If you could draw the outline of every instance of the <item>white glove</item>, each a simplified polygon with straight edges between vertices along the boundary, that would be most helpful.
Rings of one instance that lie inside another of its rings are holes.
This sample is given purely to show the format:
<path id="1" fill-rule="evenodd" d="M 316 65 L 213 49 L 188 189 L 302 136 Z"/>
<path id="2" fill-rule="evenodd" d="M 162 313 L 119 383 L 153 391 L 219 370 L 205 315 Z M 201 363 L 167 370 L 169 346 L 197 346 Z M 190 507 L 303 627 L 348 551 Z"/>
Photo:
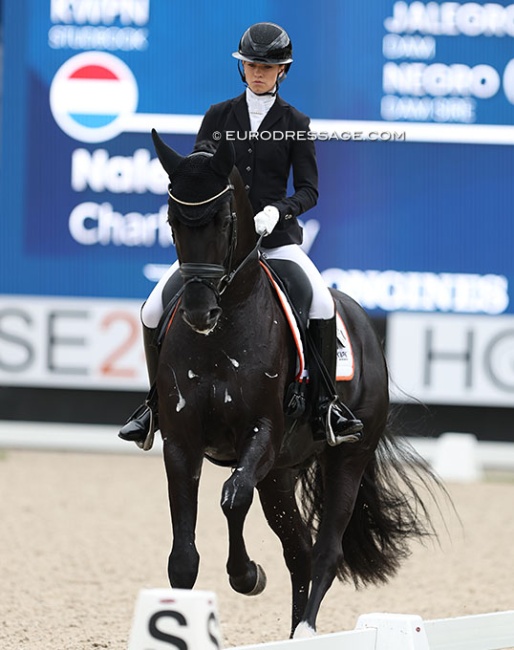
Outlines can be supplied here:
<path id="1" fill-rule="evenodd" d="M 272 232 L 278 221 L 280 216 L 279 210 L 274 206 L 268 205 L 254 217 L 255 229 L 258 235 L 268 235 Z"/>

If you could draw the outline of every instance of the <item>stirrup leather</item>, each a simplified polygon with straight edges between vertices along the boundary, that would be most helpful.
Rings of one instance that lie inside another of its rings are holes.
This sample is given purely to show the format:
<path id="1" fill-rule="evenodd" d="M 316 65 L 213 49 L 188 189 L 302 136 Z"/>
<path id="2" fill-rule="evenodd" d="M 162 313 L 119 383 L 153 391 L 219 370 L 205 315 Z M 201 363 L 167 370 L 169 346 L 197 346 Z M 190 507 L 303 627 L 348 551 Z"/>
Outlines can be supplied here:
<path id="1" fill-rule="evenodd" d="M 302 417 L 306 410 L 307 401 L 306 394 L 306 386 L 305 382 L 294 381 L 289 386 L 286 392 L 286 396 L 284 402 L 284 412 L 287 417 L 291 417 L 296 419 Z"/>

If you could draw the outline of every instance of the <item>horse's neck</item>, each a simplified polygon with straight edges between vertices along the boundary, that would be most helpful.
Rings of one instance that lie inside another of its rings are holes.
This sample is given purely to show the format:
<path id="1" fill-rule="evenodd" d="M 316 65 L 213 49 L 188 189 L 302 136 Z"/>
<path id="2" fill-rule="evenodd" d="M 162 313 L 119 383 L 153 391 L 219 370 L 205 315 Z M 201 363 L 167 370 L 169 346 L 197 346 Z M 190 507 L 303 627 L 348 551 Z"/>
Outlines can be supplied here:
<path id="1" fill-rule="evenodd" d="M 233 279 L 231 284 L 226 293 L 226 298 L 231 302 L 239 306 L 244 302 L 251 301 L 262 292 L 267 281 L 256 256 L 238 270 Z"/>
<path id="2" fill-rule="evenodd" d="M 237 273 L 234 279 L 238 289 L 238 295 L 252 295 L 263 281 L 263 276 L 256 251 L 257 237 L 255 230 L 253 210 L 239 174 L 230 176 L 235 188 L 235 205 L 237 217 L 237 242 L 234 268 L 238 268 L 240 264 L 245 264 Z"/>

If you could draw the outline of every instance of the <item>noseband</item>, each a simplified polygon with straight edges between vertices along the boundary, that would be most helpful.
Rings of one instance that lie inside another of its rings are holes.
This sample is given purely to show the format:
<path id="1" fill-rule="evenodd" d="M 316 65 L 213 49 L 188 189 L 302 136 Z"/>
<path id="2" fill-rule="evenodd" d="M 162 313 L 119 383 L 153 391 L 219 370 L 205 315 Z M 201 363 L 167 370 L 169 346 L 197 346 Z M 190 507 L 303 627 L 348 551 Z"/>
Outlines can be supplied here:
<path id="1" fill-rule="evenodd" d="M 215 264 L 201 263 L 181 263 L 179 269 L 184 281 L 183 290 L 189 284 L 196 282 L 203 284 L 209 288 L 215 295 L 217 300 L 226 288 L 226 284 L 220 291 L 220 286 L 224 278 L 227 277 L 227 272 L 224 266 Z"/>
<path id="2" fill-rule="evenodd" d="M 230 261 L 230 265 L 227 270 L 225 266 L 213 264 L 201 263 L 180 263 L 179 270 L 184 280 L 184 284 L 179 294 L 183 292 L 187 284 L 195 282 L 201 283 L 208 287 L 215 295 L 217 301 L 231 283 L 237 274 L 255 254 L 257 256 L 264 235 L 260 235 L 255 246 L 239 265 L 236 269 L 230 271 L 231 265 L 232 257 L 237 237 L 235 233 L 236 229 L 236 213 L 231 211 L 232 219 L 232 229 L 231 246 L 229 255 Z"/>

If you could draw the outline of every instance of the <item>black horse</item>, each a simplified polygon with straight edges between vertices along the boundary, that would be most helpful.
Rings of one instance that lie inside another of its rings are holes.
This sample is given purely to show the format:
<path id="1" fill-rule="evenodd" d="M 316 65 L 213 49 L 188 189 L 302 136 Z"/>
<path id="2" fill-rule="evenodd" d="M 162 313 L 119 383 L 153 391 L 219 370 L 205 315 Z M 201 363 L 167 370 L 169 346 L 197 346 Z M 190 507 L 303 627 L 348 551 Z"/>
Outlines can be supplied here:
<path id="1" fill-rule="evenodd" d="M 292 637 L 314 634 L 320 604 L 336 577 L 362 585 L 389 580 L 409 552 L 409 540 L 433 533 L 433 528 L 412 476 L 425 482 L 432 477 L 426 464 L 401 437 L 394 437 L 389 428 L 388 374 L 382 347 L 364 310 L 346 294 L 333 291 L 336 306 L 346 325 L 353 348 L 355 366 L 353 380 L 337 383 L 340 396 L 365 426 L 363 441 L 335 446 L 313 440 L 308 419 L 290 422 L 284 414 L 284 397 L 296 374 L 297 352 L 284 314 L 258 258 L 252 210 L 235 164 L 232 143 L 222 140 L 214 154 L 195 152 L 183 158 L 152 132 L 157 154 L 170 179 L 168 217 L 176 246 L 184 287 L 162 345 L 157 383 L 159 417 L 174 537 L 167 570 L 172 587 L 190 589 L 197 579 L 199 556 L 195 544 L 198 489 L 204 458 L 233 468 L 222 489 L 221 506 L 228 523 L 229 548 L 226 567 L 232 589 L 251 596 L 260 593 L 267 583 L 263 569 L 248 557 L 242 529 L 256 489 L 269 526 L 280 539 L 292 586 Z"/>

